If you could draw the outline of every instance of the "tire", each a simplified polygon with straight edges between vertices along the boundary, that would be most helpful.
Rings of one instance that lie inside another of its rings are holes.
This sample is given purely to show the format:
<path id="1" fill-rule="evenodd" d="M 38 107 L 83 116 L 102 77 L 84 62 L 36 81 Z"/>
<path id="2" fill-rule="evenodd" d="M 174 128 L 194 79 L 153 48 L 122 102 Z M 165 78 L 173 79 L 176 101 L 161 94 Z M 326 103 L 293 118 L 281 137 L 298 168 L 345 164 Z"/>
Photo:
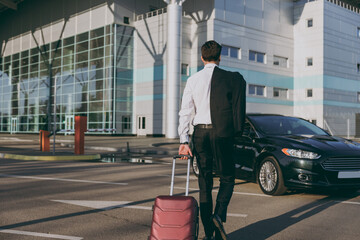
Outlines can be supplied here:
<path id="1" fill-rule="evenodd" d="M 283 195 L 287 190 L 287 189 L 284 184 L 283 176 L 279 165 L 275 158 L 273 157 L 266 157 L 266 158 L 262 160 L 260 164 L 258 169 L 257 178 L 259 185 L 264 194 L 276 196 Z"/>
<path id="2" fill-rule="evenodd" d="M 199 176 L 199 168 L 197 163 L 197 159 L 195 155 L 191 160 L 191 164 L 194 175 L 197 177 Z"/>

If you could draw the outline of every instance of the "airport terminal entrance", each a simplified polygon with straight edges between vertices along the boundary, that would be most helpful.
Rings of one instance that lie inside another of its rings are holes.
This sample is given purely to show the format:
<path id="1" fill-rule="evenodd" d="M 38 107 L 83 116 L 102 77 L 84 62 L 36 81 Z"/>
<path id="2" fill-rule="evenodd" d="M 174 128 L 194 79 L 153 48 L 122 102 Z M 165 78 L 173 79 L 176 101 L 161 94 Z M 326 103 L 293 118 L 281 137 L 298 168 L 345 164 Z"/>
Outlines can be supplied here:
<path id="1" fill-rule="evenodd" d="M 18 118 L 16 117 L 12 117 L 11 120 L 10 130 L 10 134 L 12 134 L 18 132 L 19 128 L 18 130 Z"/>
<path id="2" fill-rule="evenodd" d="M 74 115 L 66 115 L 65 118 L 65 135 L 75 133 L 71 131 L 75 130 L 74 129 Z"/>

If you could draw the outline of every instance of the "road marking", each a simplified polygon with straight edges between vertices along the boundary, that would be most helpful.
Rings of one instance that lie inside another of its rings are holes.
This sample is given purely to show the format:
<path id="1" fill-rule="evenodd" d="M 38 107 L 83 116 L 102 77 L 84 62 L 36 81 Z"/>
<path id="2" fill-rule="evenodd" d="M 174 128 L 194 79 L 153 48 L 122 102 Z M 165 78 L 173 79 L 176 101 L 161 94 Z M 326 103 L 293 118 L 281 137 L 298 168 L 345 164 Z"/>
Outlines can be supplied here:
<path id="1" fill-rule="evenodd" d="M 2 137 L 1 139 L 0 137 L 0 141 L 3 142 L 8 142 L 9 144 L 9 141 L 18 142 L 33 142 L 33 140 L 29 140 L 16 138 L 10 137 Z"/>
<path id="2" fill-rule="evenodd" d="M 273 196 L 262 194 L 253 193 L 241 192 L 233 192 L 233 194 L 243 195 L 254 196 L 267 197 L 271 197 Z M 199 189 L 197 188 L 189 188 L 189 190 L 194 191 L 199 191 Z M 174 187 L 174 189 L 181 189 L 183 190 L 187 188 L 183 187 Z M 218 192 L 218 190 L 214 190 L 211 192 Z"/>
<path id="3" fill-rule="evenodd" d="M 347 204 L 360 205 L 360 202 L 356 202 L 346 201 L 337 201 L 335 202 Z"/>
<path id="4" fill-rule="evenodd" d="M 71 155 L 51 156 L 50 155 L 46 156 L 20 155 L 16 154 L 0 153 L 0 158 L 17 160 L 28 161 L 81 161 L 85 160 L 87 161 L 96 160 L 100 160 L 101 158 L 100 154 L 86 155 L 77 155 L 73 156 Z"/>
<path id="5" fill-rule="evenodd" d="M 141 205 L 136 205 L 136 203 L 127 201 L 97 201 L 77 200 L 50 200 L 52 201 L 62 203 L 75 205 L 85 207 L 96 209 L 105 210 L 109 210 L 117 208 L 128 208 L 133 209 L 148 210 L 152 211 L 152 207 L 145 206 Z M 245 218 L 249 215 L 245 214 L 229 213 L 226 215 L 230 217 L 236 217 Z"/>
<path id="6" fill-rule="evenodd" d="M 176 178 L 182 179 L 186 179 L 187 177 L 184 175 L 179 175 L 177 176 L 173 176 Z M 198 178 L 194 176 L 190 176 L 189 179 L 192 180 L 197 180 Z M 171 177 L 171 175 L 159 175 L 157 176 L 166 177 Z"/>
<path id="7" fill-rule="evenodd" d="M 240 214 L 228 213 L 227 216 L 232 217 L 238 217 L 245 218 L 249 215 L 245 214 Z"/>
<path id="8" fill-rule="evenodd" d="M 12 230 L 6 229 L 0 229 L 0 233 L 4 233 L 13 234 L 23 235 L 39 237 L 52 238 L 56 239 L 73 240 L 80 240 L 84 238 L 79 237 L 70 236 L 51 234 L 41 233 L 25 231 Z"/>
<path id="9" fill-rule="evenodd" d="M 244 195 L 253 196 L 268 197 L 272 197 L 272 196 L 264 194 L 251 193 L 241 192 L 233 192 L 233 194 Z M 187 179 L 186 178 L 186 176 L 181 176 L 181 175 L 179 176 L 175 176 L 175 178 Z M 190 180 L 197 180 L 197 177 L 191 176 L 190 175 Z M 195 191 L 199 191 L 199 189 L 193 188 L 189 188 L 189 190 Z M 157 175 L 159 176 L 168 177 L 172 177 L 169 175 Z M 178 187 L 174 187 L 175 190 L 175 188 L 178 189 L 186 189 L 184 188 Z M 217 190 L 213 190 L 213 192 L 218 192 Z"/>
<path id="10" fill-rule="evenodd" d="M 121 185 L 128 185 L 128 183 L 124 183 L 108 182 L 97 181 L 85 180 L 71 179 L 53 178 L 42 177 L 30 176 L 9 175 L 6 174 L 0 174 L 0 177 L 19 178 L 23 179 L 27 179 L 46 180 L 57 181 L 76 182 L 85 183 L 102 184 Z"/>
<path id="11" fill-rule="evenodd" d="M 59 143 L 74 143 L 74 140 L 60 140 L 56 139 L 56 142 Z M 50 139 L 50 142 L 53 142 L 53 139 Z"/>
<path id="12" fill-rule="evenodd" d="M 152 210 L 152 207 L 137 205 L 132 205 L 131 206 L 132 202 L 126 201 L 96 201 L 76 200 L 53 200 L 51 201 L 81 206 L 96 209 L 106 210 L 110 210 L 116 208 L 128 208 L 137 209 L 148 210 Z"/>
<path id="13" fill-rule="evenodd" d="M 271 195 L 261 194 L 254 193 L 240 192 L 233 192 L 233 194 L 244 195 L 252 196 L 267 197 L 272 197 Z"/>

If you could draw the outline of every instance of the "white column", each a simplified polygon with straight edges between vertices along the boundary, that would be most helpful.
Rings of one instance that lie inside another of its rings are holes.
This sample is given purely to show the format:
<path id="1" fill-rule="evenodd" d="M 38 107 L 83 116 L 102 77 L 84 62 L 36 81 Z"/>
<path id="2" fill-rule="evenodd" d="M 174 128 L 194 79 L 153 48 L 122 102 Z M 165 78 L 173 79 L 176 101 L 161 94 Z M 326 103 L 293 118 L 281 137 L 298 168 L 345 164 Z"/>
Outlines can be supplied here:
<path id="1" fill-rule="evenodd" d="M 167 101 L 167 109 L 166 132 L 166 138 L 175 138 L 179 136 L 177 130 L 179 122 L 178 112 L 179 114 L 180 91 L 181 71 L 180 73 L 181 61 L 181 33 L 182 11 L 182 4 L 184 1 L 175 0 L 166 1 L 168 4 L 167 10 L 168 24 L 167 49 L 167 62 L 166 66 L 167 72 L 167 93 L 166 97 Z"/>

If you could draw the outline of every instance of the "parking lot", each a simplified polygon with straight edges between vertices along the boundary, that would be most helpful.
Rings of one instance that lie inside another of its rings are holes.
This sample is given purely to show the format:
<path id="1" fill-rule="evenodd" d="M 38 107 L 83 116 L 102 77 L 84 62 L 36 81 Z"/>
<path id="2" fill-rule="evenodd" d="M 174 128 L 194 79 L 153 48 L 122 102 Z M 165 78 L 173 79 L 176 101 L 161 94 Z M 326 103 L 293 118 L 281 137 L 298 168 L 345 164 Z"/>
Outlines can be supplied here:
<path id="1" fill-rule="evenodd" d="M 147 239 L 150 231 L 152 212 L 152 205 L 156 196 L 169 193 L 171 166 L 171 159 L 163 158 L 135 163 L 130 161 L 114 163 L 92 162 L 76 162 L 72 161 L 58 162 L 25 161 L 6 159 L 0 159 L 0 239 L 125 239 Z M 230 240 L 245 239 L 358 239 L 360 234 L 358 219 L 360 212 L 360 193 L 348 194 L 336 194 L 329 192 L 291 192 L 283 196 L 275 197 L 264 195 L 256 184 L 237 181 L 230 205 L 228 218 L 225 226 Z M 186 165 L 184 161 L 177 164 L 177 176 L 175 180 L 175 194 L 184 193 Z M 197 178 L 191 176 L 190 187 L 190 194 L 198 198 Z M 200 227 L 200 238 L 205 235 Z M 214 197 L 218 189 L 214 188 Z"/>

